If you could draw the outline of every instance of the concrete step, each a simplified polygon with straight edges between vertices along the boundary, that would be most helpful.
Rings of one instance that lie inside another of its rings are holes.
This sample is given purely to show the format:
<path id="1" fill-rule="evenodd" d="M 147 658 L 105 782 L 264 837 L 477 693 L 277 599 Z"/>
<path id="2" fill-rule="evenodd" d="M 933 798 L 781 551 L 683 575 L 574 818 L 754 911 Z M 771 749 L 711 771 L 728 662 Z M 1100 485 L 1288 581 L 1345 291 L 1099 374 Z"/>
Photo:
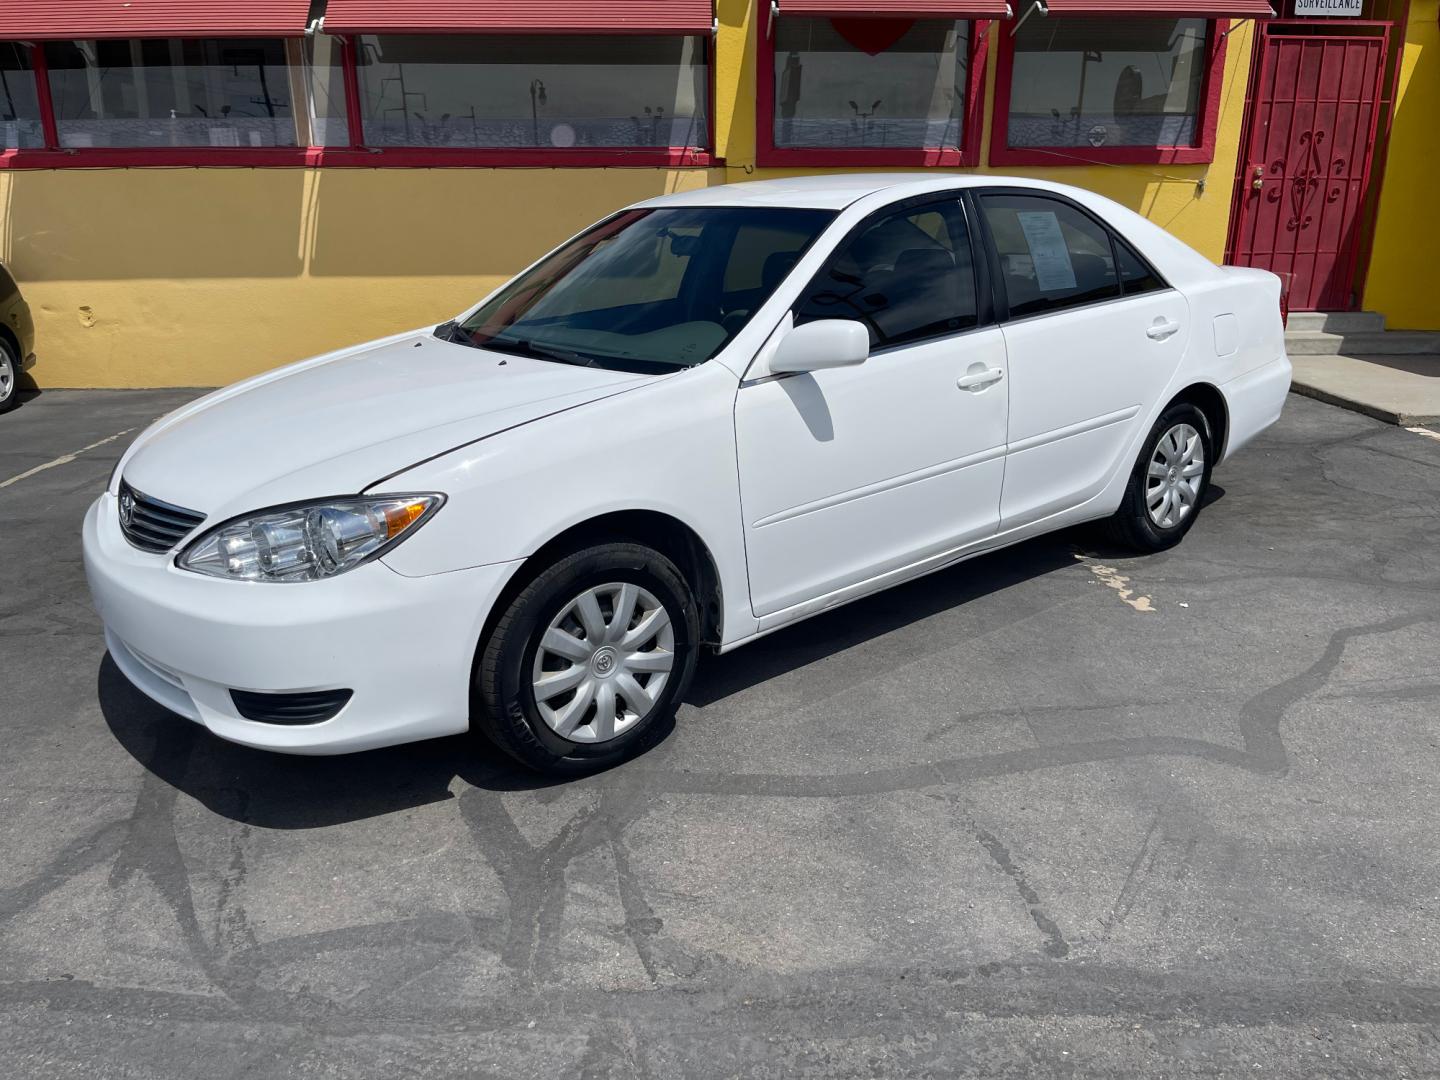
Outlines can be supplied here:
<path id="1" fill-rule="evenodd" d="M 1334 333 L 1350 333 L 1355 332 L 1378 333 L 1385 330 L 1385 318 L 1381 313 L 1363 312 L 1290 312 L 1287 321 L 1287 330 L 1293 332 L 1312 331 Z"/>
<path id="2" fill-rule="evenodd" d="M 1440 425 L 1440 355 L 1416 355 L 1399 356 L 1299 355 L 1295 357 L 1292 388 L 1295 392 L 1405 427 Z"/>
<path id="3" fill-rule="evenodd" d="M 1287 329 L 1285 340 L 1287 352 L 1292 356 L 1355 355 L 1365 356 L 1434 354 L 1440 353 L 1440 331 L 1397 331 L 1338 333 L 1320 331 Z"/>

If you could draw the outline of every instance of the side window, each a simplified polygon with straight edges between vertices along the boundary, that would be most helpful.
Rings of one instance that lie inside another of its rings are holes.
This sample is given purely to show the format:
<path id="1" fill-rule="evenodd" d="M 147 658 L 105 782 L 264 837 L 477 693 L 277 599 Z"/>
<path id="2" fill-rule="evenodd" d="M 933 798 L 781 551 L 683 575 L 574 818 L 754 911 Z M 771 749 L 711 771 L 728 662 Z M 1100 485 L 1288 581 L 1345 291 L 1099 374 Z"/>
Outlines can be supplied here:
<path id="1" fill-rule="evenodd" d="M 1113 240 L 1116 260 L 1124 295 L 1135 295 L 1167 288 L 1167 286 L 1125 241 L 1116 236 Z"/>
<path id="2" fill-rule="evenodd" d="M 1015 195 L 982 195 L 981 206 L 996 246 L 1011 319 L 1119 297 L 1120 289 L 1109 233 L 1091 218 L 1067 204 L 1041 196 Z"/>
<path id="3" fill-rule="evenodd" d="M 958 202 L 944 201 L 898 211 L 863 224 L 845 240 L 803 295 L 795 313 L 796 324 L 828 318 L 858 319 L 868 326 L 872 347 L 881 347 L 953 333 L 977 325 L 976 285 L 968 233 Z"/>

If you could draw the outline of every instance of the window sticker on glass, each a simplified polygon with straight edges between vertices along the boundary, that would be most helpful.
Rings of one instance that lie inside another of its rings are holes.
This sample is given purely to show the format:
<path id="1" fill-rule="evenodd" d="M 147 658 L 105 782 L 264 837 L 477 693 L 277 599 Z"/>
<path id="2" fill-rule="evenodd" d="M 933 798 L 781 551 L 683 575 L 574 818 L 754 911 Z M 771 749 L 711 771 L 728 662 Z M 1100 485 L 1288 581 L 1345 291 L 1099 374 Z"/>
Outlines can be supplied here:
<path id="1" fill-rule="evenodd" d="M 1056 214 L 1050 211 L 1019 211 L 1016 215 L 1025 237 L 1033 263 L 1036 283 L 1041 291 L 1055 291 L 1076 289 L 1077 282 L 1070 256 Z"/>

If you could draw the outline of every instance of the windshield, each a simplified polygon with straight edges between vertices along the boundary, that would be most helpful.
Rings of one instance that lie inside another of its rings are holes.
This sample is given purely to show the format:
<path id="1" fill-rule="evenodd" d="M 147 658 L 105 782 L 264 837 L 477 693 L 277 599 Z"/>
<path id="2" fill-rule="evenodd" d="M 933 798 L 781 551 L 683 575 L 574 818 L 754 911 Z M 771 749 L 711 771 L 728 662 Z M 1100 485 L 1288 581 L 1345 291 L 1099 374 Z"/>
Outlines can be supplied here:
<path id="1" fill-rule="evenodd" d="M 545 258 L 461 322 L 446 324 L 436 332 L 454 342 L 555 361 L 638 371 L 663 371 L 700 364 L 715 355 L 740 331 L 835 215 L 827 210 L 781 208 L 696 207 L 627 210 L 599 224 Z"/>

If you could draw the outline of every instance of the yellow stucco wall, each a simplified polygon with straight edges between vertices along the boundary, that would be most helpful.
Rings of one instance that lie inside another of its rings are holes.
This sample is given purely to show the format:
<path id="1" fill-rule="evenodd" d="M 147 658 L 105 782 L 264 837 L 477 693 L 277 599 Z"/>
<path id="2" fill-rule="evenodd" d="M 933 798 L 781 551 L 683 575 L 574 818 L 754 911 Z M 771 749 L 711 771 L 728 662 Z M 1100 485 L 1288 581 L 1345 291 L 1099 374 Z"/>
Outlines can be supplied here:
<path id="1" fill-rule="evenodd" d="M 1440 330 L 1440 274 L 1437 270 L 1437 254 L 1440 250 L 1440 215 L 1436 209 L 1437 187 L 1430 160 L 1440 140 L 1440 0 L 1411 0 L 1402 55 L 1392 131 L 1384 171 L 1371 258 L 1364 291 L 1364 308 L 1385 314 L 1389 328 Z"/>
<path id="2" fill-rule="evenodd" d="M 0 171 L 0 256 L 13 268 L 36 315 L 38 364 L 32 375 L 41 386 L 214 386 L 305 356 L 450 316 L 560 240 L 621 205 L 672 190 L 783 174 L 755 167 L 755 0 L 721 0 L 714 62 L 716 148 L 727 164 L 715 169 L 153 169 Z M 1229 39 L 1215 162 L 1197 166 L 1086 166 L 1006 170 L 1085 186 L 1137 208 L 1212 258 L 1223 256 L 1253 28 L 1243 23 Z M 987 127 L 997 51 L 992 46 L 987 77 Z"/>
<path id="3" fill-rule="evenodd" d="M 225 169 L 0 171 L 0 254 L 20 281 L 37 323 L 35 380 L 42 386 L 201 386 L 222 384 L 318 352 L 449 317 L 552 246 L 620 205 L 686 187 L 706 184 L 717 170 Z"/>

